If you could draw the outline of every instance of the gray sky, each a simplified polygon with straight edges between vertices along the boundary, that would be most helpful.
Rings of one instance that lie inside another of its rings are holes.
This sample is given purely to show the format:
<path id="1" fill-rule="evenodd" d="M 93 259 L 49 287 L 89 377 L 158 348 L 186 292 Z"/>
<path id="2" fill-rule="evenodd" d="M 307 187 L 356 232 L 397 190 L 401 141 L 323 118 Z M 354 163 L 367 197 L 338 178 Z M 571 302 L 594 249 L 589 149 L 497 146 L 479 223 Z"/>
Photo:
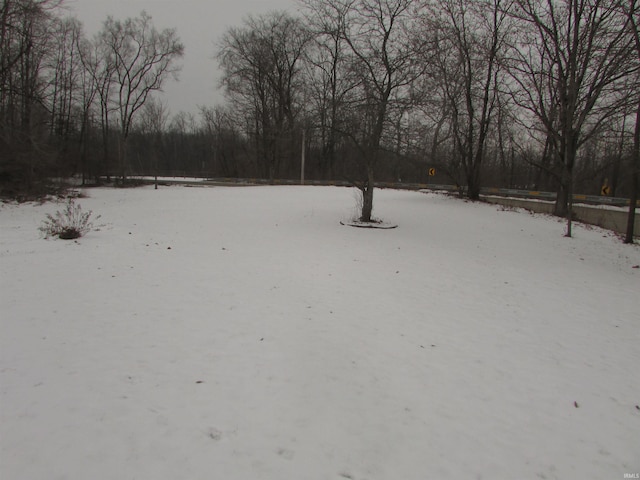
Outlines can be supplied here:
<path id="1" fill-rule="evenodd" d="M 214 56 L 219 38 L 228 27 L 240 26 L 245 15 L 285 9 L 295 13 L 297 9 L 296 0 L 66 0 L 65 5 L 69 10 L 69 14 L 76 17 L 83 23 L 87 37 L 91 37 L 100 30 L 103 22 L 109 14 L 118 20 L 137 16 L 144 10 L 150 15 L 157 29 L 176 28 L 178 35 L 185 46 L 185 55 L 181 62 L 183 66 L 178 82 L 171 79 L 165 84 L 163 98 L 173 115 L 181 111 L 196 113 L 199 105 L 212 106 L 223 101 L 222 91 L 217 89 L 219 74 Z"/>

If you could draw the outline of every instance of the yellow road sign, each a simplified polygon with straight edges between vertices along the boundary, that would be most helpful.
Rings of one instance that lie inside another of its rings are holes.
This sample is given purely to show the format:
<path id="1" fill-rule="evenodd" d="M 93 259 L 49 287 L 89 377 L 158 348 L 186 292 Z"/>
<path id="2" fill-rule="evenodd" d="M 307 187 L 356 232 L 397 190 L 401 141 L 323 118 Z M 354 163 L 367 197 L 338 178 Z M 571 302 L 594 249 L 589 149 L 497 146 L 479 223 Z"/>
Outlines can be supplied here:
<path id="1" fill-rule="evenodd" d="M 610 193 L 610 187 L 606 184 L 602 186 L 601 191 L 601 195 L 604 196 L 608 196 Z"/>
<path id="2" fill-rule="evenodd" d="M 428 174 L 430 175 L 428 176 L 435 176 L 436 174 L 436 169 L 434 168 L 429 168 Z"/>

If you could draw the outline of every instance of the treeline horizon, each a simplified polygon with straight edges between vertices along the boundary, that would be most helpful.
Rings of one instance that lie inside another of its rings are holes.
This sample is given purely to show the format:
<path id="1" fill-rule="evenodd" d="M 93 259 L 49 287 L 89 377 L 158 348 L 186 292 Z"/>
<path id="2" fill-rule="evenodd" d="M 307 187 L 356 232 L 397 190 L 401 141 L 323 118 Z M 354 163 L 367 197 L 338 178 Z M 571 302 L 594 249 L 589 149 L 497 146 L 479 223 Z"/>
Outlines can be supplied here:
<path id="1" fill-rule="evenodd" d="M 640 48 L 637 0 L 324 0 L 303 0 L 301 15 L 279 12 L 246 17 L 243 23 L 222 33 L 217 40 L 225 103 L 200 107 L 198 113 L 170 112 L 158 94 L 177 72 L 184 48 L 175 29 L 156 30 L 149 15 L 121 20 L 107 17 L 100 32 L 88 39 L 78 19 L 64 15 L 61 0 L 5 0 L 1 9 L 0 190 L 6 197 L 45 189 L 49 178 L 80 176 L 86 184 L 108 179 L 125 183 L 128 176 L 157 175 L 275 179 L 300 179 L 303 155 L 306 180 L 346 180 L 359 187 L 366 202 L 374 181 L 424 183 L 428 181 L 464 186 L 471 200 L 478 197 L 480 186 L 558 191 L 557 215 L 566 215 L 570 192 L 597 195 L 606 184 L 612 196 L 633 197 L 637 192 L 640 103 Z M 436 168 L 437 176 L 429 179 L 429 168 Z"/>

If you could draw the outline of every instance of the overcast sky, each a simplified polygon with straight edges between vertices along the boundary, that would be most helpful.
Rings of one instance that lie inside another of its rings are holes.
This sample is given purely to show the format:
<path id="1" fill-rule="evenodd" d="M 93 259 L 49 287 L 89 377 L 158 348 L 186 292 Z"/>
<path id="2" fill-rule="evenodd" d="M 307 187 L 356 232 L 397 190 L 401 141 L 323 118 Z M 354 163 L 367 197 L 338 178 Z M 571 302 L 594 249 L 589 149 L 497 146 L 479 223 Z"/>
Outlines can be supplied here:
<path id="1" fill-rule="evenodd" d="M 217 89 L 219 78 L 217 62 L 214 58 L 219 38 L 228 27 L 241 26 L 243 17 L 248 14 L 259 14 L 274 10 L 287 10 L 294 13 L 298 10 L 296 0 L 66 0 L 65 4 L 69 10 L 69 14 L 78 18 L 84 25 L 86 35 L 90 38 L 100 30 L 103 21 L 110 15 L 117 19 L 122 19 L 138 16 L 144 9 L 152 18 L 153 23 L 158 29 L 175 28 L 185 48 L 185 55 L 181 61 L 183 66 L 178 83 L 170 78 L 164 86 L 164 98 L 172 114 L 182 111 L 196 113 L 199 105 L 212 106 L 223 101 L 222 91 Z"/>

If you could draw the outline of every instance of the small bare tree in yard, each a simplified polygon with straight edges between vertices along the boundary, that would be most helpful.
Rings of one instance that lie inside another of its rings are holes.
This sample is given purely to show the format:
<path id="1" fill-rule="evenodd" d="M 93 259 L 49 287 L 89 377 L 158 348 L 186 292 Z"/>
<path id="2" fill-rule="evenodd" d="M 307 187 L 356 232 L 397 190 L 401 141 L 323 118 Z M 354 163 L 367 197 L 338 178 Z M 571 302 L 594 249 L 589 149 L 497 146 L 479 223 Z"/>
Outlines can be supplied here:
<path id="1" fill-rule="evenodd" d="M 373 197 L 376 166 L 381 157 L 384 137 L 389 127 L 390 115 L 393 109 L 404 106 L 410 85 L 420 74 L 416 57 L 417 34 L 414 28 L 418 2 L 414 0 L 330 0 L 314 11 L 336 18 L 330 24 L 341 26 L 338 32 L 345 49 L 343 57 L 348 79 L 351 83 L 349 98 L 344 100 L 349 112 L 349 119 L 340 127 L 340 133 L 348 138 L 356 148 L 362 177 L 356 183 L 362 194 L 361 222 L 372 222 Z M 332 42 L 327 48 L 335 47 L 337 39 L 334 35 L 327 38 Z"/>

